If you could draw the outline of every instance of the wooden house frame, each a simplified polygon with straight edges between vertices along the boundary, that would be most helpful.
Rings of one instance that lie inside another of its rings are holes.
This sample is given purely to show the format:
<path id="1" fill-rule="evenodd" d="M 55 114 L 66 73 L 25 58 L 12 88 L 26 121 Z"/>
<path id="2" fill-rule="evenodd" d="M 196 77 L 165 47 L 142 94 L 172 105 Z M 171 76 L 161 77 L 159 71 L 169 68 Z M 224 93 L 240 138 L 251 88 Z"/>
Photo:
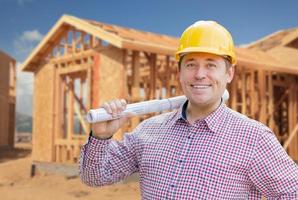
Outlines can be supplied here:
<path id="1" fill-rule="evenodd" d="M 130 102 L 175 96 L 181 94 L 177 77 L 177 64 L 173 56 L 178 44 L 178 39 L 169 36 L 151 33 L 137 30 L 64 15 L 59 20 L 25 61 L 22 67 L 24 71 L 34 72 L 35 76 L 34 87 L 33 134 L 33 161 L 75 163 L 78 159 L 80 148 L 86 141 L 91 126 L 86 123 L 84 116 L 88 110 L 99 106 L 102 102 L 116 98 L 125 98 Z M 231 98 L 229 103 L 232 107 L 266 123 L 273 123 L 274 117 L 268 118 L 266 114 L 274 112 L 272 84 L 272 79 L 266 77 L 273 74 L 286 73 L 298 75 L 297 67 L 286 66 L 270 61 L 271 57 L 263 52 L 257 52 L 246 49 L 237 49 L 238 59 L 237 80 L 230 86 Z M 122 132 L 130 130 L 137 125 L 142 118 L 136 118 L 131 120 L 129 125 L 121 130 L 115 137 L 121 139 Z M 253 87 L 253 91 L 247 88 Z"/>
<path id="2" fill-rule="evenodd" d="M 275 110 L 275 117 L 279 118 L 279 120 L 276 120 L 276 124 L 274 124 L 280 128 L 275 127 L 275 132 L 281 142 L 290 155 L 293 159 L 298 160 L 298 107 L 297 103 L 298 99 L 298 87 L 297 83 L 298 78 L 296 73 L 281 73 L 283 74 L 273 75 L 274 79 L 273 81 L 274 87 L 273 89 L 276 94 L 274 112 Z M 247 48 L 255 51 L 256 50 L 265 52 L 280 63 L 286 66 L 295 66 L 298 71 L 298 28 L 291 28 L 284 30 L 278 31 L 248 45 L 247 44 Z"/>
<path id="3" fill-rule="evenodd" d="M 4 52 L 0 51 L 0 148 L 11 148 L 14 146 L 15 124 L 15 117 L 16 95 L 16 63 L 15 59 L 11 57 Z"/>

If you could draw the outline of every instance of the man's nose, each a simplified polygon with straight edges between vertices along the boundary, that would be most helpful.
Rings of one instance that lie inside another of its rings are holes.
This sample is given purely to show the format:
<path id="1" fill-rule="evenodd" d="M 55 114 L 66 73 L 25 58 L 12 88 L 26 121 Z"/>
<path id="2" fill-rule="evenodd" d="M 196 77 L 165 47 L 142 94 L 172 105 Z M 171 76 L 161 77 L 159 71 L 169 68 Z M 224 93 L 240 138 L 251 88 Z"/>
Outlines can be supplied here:
<path id="1" fill-rule="evenodd" d="M 206 77 L 206 71 L 203 67 L 199 66 L 197 66 L 195 72 L 194 70 L 194 74 L 195 78 L 200 79 L 202 79 Z"/>

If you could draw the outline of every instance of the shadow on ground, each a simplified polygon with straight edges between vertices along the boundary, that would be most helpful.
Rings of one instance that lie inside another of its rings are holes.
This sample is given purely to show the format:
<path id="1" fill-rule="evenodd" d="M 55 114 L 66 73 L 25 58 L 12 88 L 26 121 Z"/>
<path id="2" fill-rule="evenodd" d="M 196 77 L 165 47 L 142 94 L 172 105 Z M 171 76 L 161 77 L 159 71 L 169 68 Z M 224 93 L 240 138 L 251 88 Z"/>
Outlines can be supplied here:
<path id="1" fill-rule="evenodd" d="M 4 148 L 0 149 L 0 163 L 7 162 L 5 161 L 13 160 L 26 157 L 30 155 L 31 153 L 31 149 L 30 145 L 26 144 L 25 145 L 21 144 L 16 144 L 14 148 Z"/>

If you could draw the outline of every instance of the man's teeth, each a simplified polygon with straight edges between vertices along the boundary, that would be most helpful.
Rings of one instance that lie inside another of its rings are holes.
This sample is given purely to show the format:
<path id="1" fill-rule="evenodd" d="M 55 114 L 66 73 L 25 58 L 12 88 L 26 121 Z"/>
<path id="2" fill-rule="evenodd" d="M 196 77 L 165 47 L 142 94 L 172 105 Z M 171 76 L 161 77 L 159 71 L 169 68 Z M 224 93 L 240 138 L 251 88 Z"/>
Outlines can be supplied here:
<path id="1" fill-rule="evenodd" d="M 200 89 L 204 89 L 210 87 L 208 86 L 196 85 L 192 85 L 193 88 Z"/>

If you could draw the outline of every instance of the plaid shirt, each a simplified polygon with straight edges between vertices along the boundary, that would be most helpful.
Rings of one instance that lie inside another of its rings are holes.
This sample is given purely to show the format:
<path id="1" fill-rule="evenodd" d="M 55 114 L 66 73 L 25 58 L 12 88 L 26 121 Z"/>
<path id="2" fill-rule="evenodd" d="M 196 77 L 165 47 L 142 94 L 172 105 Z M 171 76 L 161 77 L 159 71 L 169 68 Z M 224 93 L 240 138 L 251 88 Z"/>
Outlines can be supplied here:
<path id="1" fill-rule="evenodd" d="M 204 119 L 197 121 L 193 124 L 188 123 L 185 119 L 186 102 L 183 107 L 175 111 L 157 116 L 144 121 L 130 134 L 125 134 L 123 141 L 105 140 L 100 140 L 90 137 L 87 144 L 83 146 L 81 153 L 80 170 L 80 175 L 83 182 L 91 186 L 100 186 L 114 183 L 121 180 L 135 172 L 140 172 L 140 184 L 142 199 L 154 200 L 160 199 L 261 199 L 261 194 L 270 199 L 298 199 L 298 168 L 283 149 L 270 129 L 262 124 L 232 110 L 222 103 L 216 110 Z"/>

